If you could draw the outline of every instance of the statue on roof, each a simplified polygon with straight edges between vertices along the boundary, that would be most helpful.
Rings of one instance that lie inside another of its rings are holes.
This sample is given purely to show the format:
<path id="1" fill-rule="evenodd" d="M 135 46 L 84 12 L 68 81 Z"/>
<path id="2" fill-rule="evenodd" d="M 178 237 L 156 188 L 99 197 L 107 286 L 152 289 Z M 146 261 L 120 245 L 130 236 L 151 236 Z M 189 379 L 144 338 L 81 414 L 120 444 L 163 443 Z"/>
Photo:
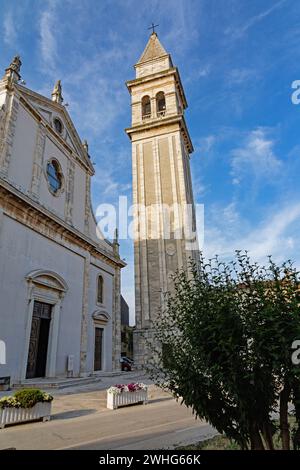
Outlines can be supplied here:
<path id="1" fill-rule="evenodd" d="M 19 55 L 16 55 L 13 59 L 9 67 L 7 68 L 15 72 L 20 75 L 20 71 L 22 63 Z"/>
<path id="2" fill-rule="evenodd" d="M 10 81 L 14 82 L 18 82 L 21 78 L 20 71 L 22 63 L 19 55 L 16 55 L 13 59 L 9 66 L 5 69 L 5 73 L 3 79 L 7 79 Z"/>
<path id="3" fill-rule="evenodd" d="M 56 102 L 60 104 L 62 104 L 63 101 L 62 92 L 61 80 L 57 80 L 57 83 L 56 81 L 51 97 L 52 95 L 52 101 Z"/>

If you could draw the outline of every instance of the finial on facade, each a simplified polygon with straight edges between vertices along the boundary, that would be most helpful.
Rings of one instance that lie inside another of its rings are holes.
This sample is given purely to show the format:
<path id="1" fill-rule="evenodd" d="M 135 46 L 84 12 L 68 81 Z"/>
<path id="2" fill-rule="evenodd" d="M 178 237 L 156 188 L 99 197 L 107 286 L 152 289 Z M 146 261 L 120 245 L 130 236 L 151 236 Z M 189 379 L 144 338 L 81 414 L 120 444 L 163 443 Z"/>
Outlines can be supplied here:
<path id="1" fill-rule="evenodd" d="M 118 233 L 118 228 L 116 228 L 114 234 L 113 246 L 114 248 L 114 254 L 119 255 L 119 245 L 118 236 L 119 238 Z"/>
<path id="2" fill-rule="evenodd" d="M 55 84 L 53 91 L 51 97 L 52 95 L 52 101 L 56 102 L 57 103 L 62 104 L 63 100 L 62 91 L 61 80 L 58 80 Z"/>
<path id="3" fill-rule="evenodd" d="M 87 140 L 85 138 L 82 143 L 83 147 L 85 150 L 88 155 L 88 149 L 89 149 Z"/>
<path id="4" fill-rule="evenodd" d="M 19 55 L 16 55 L 13 59 L 11 63 L 8 68 L 5 69 L 4 79 L 7 79 L 13 82 L 18 82 L 21 78 L 20 71 L 22 63 Z"/>

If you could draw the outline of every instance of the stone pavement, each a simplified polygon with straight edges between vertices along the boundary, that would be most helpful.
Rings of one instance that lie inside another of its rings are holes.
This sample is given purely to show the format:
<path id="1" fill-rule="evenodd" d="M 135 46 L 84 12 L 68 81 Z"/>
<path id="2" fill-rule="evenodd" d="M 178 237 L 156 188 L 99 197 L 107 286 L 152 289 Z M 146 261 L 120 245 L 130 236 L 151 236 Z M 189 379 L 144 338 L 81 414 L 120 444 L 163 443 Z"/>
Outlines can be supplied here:
<path id="1" fill-rule="evenodd" d="M 190 410 L 176 402 L 168 393 L 162 391 L 153 385 L 150 380 L 139 374 L 129 373 L 126 381 L 124 376 L 103 378 L 101 382 L 51 392 L 54 396 L 51 421 L 47 423 L 30 423 L 7 427 L 0 431 L 0 449 L 11 447 L 19 449 L 61 449 L 65 448 L 90 449 L 150 449 L 171 448 L 175 446 L 192 443 L 210 437 L 216 433 L 207 423 L 196 420 L 192 415 Z M 122 382 L 127 383 L 132 381 L 145 382 L 149 384 L 149 404 L 126 407 L 114 411 L 106 409 L 106 389 L 111 385 Z"/>

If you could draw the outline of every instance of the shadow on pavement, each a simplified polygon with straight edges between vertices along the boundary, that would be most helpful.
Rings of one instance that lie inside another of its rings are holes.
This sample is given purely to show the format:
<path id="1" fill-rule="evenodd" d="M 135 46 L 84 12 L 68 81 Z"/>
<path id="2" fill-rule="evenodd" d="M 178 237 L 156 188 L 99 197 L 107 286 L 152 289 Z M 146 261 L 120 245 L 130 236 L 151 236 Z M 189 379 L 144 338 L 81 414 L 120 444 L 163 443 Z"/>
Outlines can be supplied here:
<path id="1" fill-rule="evenodd" d="M 173 400 L 175 398 L 171 397 L 160 397 L 162 398 L 158 398 L 154 399 L 150 398 L 149 397 L 148 404 L 156 403 L 169 400 Z"/>
<path id="2" fill-rule="evenodd" d="M 69 419 L 77 417 L 79 417 L 87 415 L 92 414 L 98 411 L 97 409 L 84 409 L 82 410 L 72 410 L 64 412 L 62 412 L 51 415 L 51 422 L 52 420 L 61 419 Z"/>

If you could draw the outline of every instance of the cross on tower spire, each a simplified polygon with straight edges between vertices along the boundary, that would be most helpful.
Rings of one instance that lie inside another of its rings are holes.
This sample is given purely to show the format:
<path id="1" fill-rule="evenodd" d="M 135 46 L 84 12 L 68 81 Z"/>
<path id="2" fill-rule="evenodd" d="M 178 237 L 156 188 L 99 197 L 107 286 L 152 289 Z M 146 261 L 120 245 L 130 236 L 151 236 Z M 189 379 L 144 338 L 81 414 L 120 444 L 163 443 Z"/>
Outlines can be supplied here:
<path id="1" fill-rule="evenodd" d="M 156 25 L 152 22 L 151 26 L 147 29 L 150 30 L 152 29 L 152 34 L 156 33 L 155 32 L 155 28 L 159 26 L 159 24 Z"/>

